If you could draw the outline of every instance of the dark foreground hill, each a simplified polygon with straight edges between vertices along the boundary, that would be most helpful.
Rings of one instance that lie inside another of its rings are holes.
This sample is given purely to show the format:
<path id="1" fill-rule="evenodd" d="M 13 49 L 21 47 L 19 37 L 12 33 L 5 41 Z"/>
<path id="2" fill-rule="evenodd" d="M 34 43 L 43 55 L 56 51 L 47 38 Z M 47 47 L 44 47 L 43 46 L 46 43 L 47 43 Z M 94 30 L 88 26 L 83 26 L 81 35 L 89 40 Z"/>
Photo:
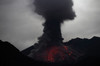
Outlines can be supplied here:
<path id="1" fill-rule="evenodd" d="M 89 66 L 93 65 L 96 66 L 100 66 L 100 38 L 98 37 L 94 37 L 91 39 L 83 39 L 77 38 L 65 43 L 64 44 L 71 47 L 76 50 L 80 52 L 86 54 L 82 57 L 80 57 L 78 62 L 74 64 L 69 64 L 65 61 L 57 63 L 47 63 L 43 62 L 35 61 L 32 59 L 26 56 L 32 48 L 34 48 L 34 46 L 31 47 L 21 52 L 15 47 L 11 44 L 8 42 L 6 42 L 0 41 L 0 66 Z M 25 53 L 26 55 L 24 55 Z"/>
<path id="2" fill-rule="evenodd" d="M 64 45 L 68 46 L 81 53 L 93 56 L 94 56 L 98 57 L 96 56 L 100 57 L 100 37 L 94 37 L 90 39 L 83 38 L 85 39 L 77 38 L 73 39 L 68 42 L 65 42 Z M 32 49 L 36 48 L 38 45 L 39 44 L 36 44 L 32 46 L 22 51 L 22 52 L 24 55 L 28 55 Z"/>
<path id="3" fill-rule="evenodd" d="M 0 66 L 41 66 L 39 65 L 44 66 L 45 65 L 46 66 L 47 64 L 47 63 L 36 61 L 35 61 L 32 59 L 22 54 L 18 49 L 8 42 L 4 42 L 0 40 Z"/>
<path id="4" fill-rule="evenodd" d="M 86 55 L 91 56 L 100 57 L 100 37 L 94 37 L 90 39 L 88 39 L 84 38 L 86 39 L 81 39 L 79 38 L 73 39 L 68 42 L 67 42 L 63 44 L 67 45 L 72 48 L 76 50 L 85 54 Z"/>

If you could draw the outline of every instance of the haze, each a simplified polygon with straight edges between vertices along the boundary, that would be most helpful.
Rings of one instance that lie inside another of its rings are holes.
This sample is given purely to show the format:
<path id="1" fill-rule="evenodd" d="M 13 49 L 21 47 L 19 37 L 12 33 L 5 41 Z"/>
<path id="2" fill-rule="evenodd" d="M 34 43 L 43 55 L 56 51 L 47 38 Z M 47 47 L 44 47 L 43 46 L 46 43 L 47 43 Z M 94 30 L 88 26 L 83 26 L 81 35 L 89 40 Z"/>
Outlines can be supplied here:
<path id="1" fill-rule="evenodd" d="M 42 24 L 44 21 L 44 19 L 40 16 L 35 13 L 33 13 L 34 8 L 30 6 L 32 6 L 32 4 L 31 0 L 0 0 L 0 40 L 7 41 L 9 41 L 10 42 L 20 50 L 22 50 L 32 45 L 36 42 L 37 42 L 37 38 L 42 35 L 42 32 L 43 28 Z M 73 38 L 79 37 L 82 38 L 90 38 L 94 36 L 100 36 L 100 7 L 99 9 L 100 4 L 100 0 L 73 0 L 74 2 L 74 7 L 73 7 L 76 13 L 77 17 L 73 20 L 69 22 L 68 20 L 68 22 L 64 22 L 64 24 L 62 24 L 62 32 L 64 40 L 64 41 L 68 41 L 72 39 Z"/>

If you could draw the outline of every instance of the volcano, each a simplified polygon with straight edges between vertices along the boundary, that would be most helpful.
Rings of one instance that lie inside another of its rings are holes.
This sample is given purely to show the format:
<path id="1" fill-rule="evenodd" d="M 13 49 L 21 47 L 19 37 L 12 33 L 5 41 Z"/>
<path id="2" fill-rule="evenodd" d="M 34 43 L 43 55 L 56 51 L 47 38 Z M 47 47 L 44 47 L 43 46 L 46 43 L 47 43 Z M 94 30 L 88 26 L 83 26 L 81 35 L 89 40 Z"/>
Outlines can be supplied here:
<path id="1" fill-rule="evenodd" d="M 71 63 L 76 62 L 79 58 L 80 57 L 84 55 L 84 54 L 75 50 L 70 47 L 63 44 L 58 44 L 60 45 L 56 44 L 58 45 L 54 44 L 52 46 L 44 47 L 44 46 L 40 48 L 42 49 L 39 49 L 39 48 L 36 44 L 32 50 L 30 47 L 31 51 L 28 55 L 30 57 L 34 59 L 34 60 L 46 62 L 53 62 L 53 63 L 57 62 L 61 62 L 66 61 L 67 63 Z M 35 48 L 35 46 L 36 46 L 36 47 Z M 29 51 L 28 50 L 28 52 L 29 52 Z"/>
<path id="2" fill-rule="evenodd" d="M 36 52 L 32 52 L 29 56 L 35 59 L 40 61 L 51 62 L 57 62 L 66 60 L 71 61 L 69 60 L 73 60 L 75 59 L 71 56 L 72 52 L 68 50 L 68 47 L 66 46 L 55 46 L 57 45 L 49 47 L 48 47 L 43 50 L 43 49 Z M 33 55 L 33 53 L 34 53 L 34 54 Z"/>
<path id="3" fill-rule="evenodd" d="M 34 0 L 33 5 L 34 3 L 35 8 L 35 12 L 39 15 L 41 15 L 45 20 L 44 25 L 43 23 L 44 28 L 43 30 L 43 34 L 40 38 L 39 36 L 38 43 L 37 42 L 38 46 L 37 48 L 36 46 L 35 50 L 33 49 L 29 55 L 29 57 L 33 58 L 34 59 L 39 61 L 50 62 L 57 62 L 67 60 L 69 63 L 73 58 L 72 56 L 71 58 L 72 51 L 69 51 L 68 47 L 63 45 L 63 40 L 61 30 L 61 25 L 64 21 L 65 20 L 73 20 L 76 16 L 74 10 L 73 12 L 73 7 L 72 9 L 73 4 L 72 0 L 54 0 L 56 1 L 52 0 Z"/>
<path id="4" fill-rule="evenodd" d="M 39 42 L 37 43 L 38 45 L 35 49 L 34 48 L 28 56 L 34 59 L 39 61 L 50 62 L 58 62 L 66 60 L 69 62 L 76 60 L 75 59 L 72 55 L 73 51 L 69 49 L 69 47 L 64 45 L 63 43 L 63 39 L 61 33 L 60 25 L 61 25 L 58 20 L 53 20 L 55 19 L 51 20 L 52 19 L 48 20 L 47 21 L 47 22 L 44 22 L 48 24 L 44 24 L 44 31 L 43 35 L 39 38 Z M 48 22 L 50 21 L 51 21 L 53 22 Z"/>

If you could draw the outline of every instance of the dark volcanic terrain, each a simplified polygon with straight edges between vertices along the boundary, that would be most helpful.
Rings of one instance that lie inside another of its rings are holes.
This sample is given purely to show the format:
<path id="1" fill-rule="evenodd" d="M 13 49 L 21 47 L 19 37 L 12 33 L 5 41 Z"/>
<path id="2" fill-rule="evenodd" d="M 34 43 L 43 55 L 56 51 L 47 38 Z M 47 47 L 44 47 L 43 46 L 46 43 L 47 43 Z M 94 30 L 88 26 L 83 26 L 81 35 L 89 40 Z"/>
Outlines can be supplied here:
<path id="1" fill-rule="evenodd" d="M 79 52 L 79 54 L 83 54 L 82 56 L 80 55 L 79 56 L 77 60 L 78 61 L 74 63 L 70 63 L 70 64 L 65 61 L 59 62 L 60 63 L 56 62 L 52 62 L 54 63 L 48 62 L 44 62 L 36 61 L 32 59 L 27 56 L 30 52 L 32 49 L 36 48 L 37 44 L 35 44 L 35 45 L 28 48 L 22 51 L 19 51 L 18 49 L 8 42 L 6 42 L 0 41 L 0 57 L 1 63 L 0 61 L 0 66 L 17 66 L 15 65 L 20 66 L 38 66 L 36 65 L 43 66 L 89 66 L 91 65 L 100 66 L 100 38 L 98 37 L 94 37 L 90 39 L 82 39 L 78 38 L 70 40 L 69 42 L 66 42 L 63 44 L 71 48 L 71 50 L 75 51 L 76 54 L 72 53 L 74 54 L 74 56 L 76 55 L 76 57 Z M 77 51 L 78 53 L 76 53 Z"/>

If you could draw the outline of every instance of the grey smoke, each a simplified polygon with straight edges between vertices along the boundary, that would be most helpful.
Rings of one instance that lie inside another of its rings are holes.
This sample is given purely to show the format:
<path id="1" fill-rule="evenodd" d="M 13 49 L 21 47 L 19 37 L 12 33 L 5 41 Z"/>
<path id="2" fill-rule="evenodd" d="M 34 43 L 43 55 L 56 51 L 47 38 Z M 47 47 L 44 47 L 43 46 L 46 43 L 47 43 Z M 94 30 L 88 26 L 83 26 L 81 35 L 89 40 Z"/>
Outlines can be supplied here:
<path id="1" fill-rule="evenodd" d="M 46 19 L 55 18 L 53 19 L 63 20 L 74 19 L 75 15 L 75 14 L 72 8 L 73 4 L 72 0 L 35 0 L 33 4 L 35 5 L 35 12 L 39 14 L 40 15 L 41 15 Z"/>
<path id="2" fill-rule="evenodd" d="M 43 33 L 44 31 L 43 35 L 39 38 L 39 44 L 42 44 L 40 43 L 45 44 L 49 44 L 47 43 L 53 44 L 54 43 L 55 44 L 63 43 L 62 42 L 63 38 L 62 37 L 61 30 L 60 26 L 61 28 L 61 23 L 65 20 L 70 20 L 74 19 L 76 15 L 75 16 L 75 11 L 74 13 L 72 6 L 73 8 L 73 1 L 71 0 L 34 0 L 33 4 L 35 7 L 35 12 L 40 15 L 44 17 L 45 19 L 45 23 L 43 24 L 44 28 Z M 54 42 L 52 43 L 50 42 Z"/>
<path id="3" fill-rule="evenodd" d="M 42 30 L 43 28 L 41 24 L 45 21 L 43 20 L 42 20 L 34 15 L 37 15 L 30 10 L 33 9 L 26 6 L 29 5 L 33 2 L 28 2 L 30 3 L 26 2 L 30 0 L 0 0 L 0 39 L 5 41 L 9 41 L 10 42 L 17 47 L 17 48 L 21 50 L 26 48 L 34 44 L 33 43 L 33 42 L 37 42 L 37 37 L 41 35 L 42 34 Z M 100 7 L 99 8 L 100 4 L 100 0 L 72 0 L 74 1 L 74 5 L 73 7 L 77 16 L 75 19 L 69 22 L 70 21 L 65 21 L 62 27 L 62 34 L 65 39 L 63 40 L 66 41 L 67 41 L 73 38 L 79 37 L 82 38 L 91 38 L 93 36 L 100 36 Z M 29 37 L 31 36 L 32 38 Z"/>

